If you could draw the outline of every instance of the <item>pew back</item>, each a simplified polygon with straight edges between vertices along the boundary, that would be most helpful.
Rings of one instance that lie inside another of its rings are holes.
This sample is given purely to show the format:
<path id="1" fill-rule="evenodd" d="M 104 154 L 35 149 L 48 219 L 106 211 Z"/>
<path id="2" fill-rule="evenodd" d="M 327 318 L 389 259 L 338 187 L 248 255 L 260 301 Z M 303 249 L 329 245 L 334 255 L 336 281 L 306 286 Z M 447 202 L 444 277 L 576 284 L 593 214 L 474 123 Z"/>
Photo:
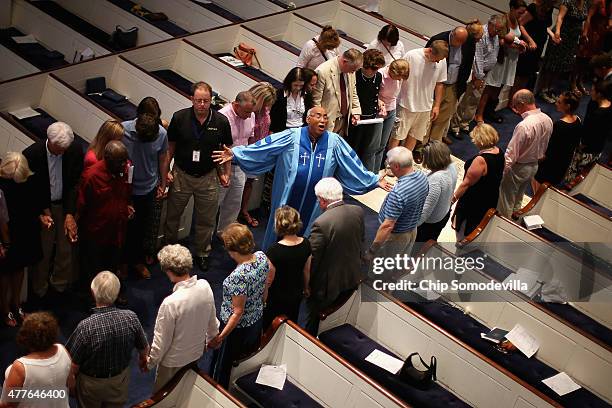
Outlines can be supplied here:
<path id="1" fill-rule="evenodd" d="M 39 69 L 5 47 L 0 45 L 0 61 L 4 62 L 0 68 L 0 82 L 39 72 Z"/>
<path id="2" fill-rule="evenodd" d="M 231 23 L 230 21 L 188 0 L 140 0 L 139 2 L 146 8 L 154 12 L 162 12 L 166 14 L 168 18 L 184 29 L 190 32 L 194 32 L 217 27 Z"/>
<path id="3" fill-rule="evenodd" d="M 609 209 L 612 209 L 612 196 L 609 191 L 612 191 L 612 169 L 597 163 L 590 171 L 583 181 L 581 182 L 568 193 L 571 195 L 582 194 L 590 198 L 599 204 Z"/>

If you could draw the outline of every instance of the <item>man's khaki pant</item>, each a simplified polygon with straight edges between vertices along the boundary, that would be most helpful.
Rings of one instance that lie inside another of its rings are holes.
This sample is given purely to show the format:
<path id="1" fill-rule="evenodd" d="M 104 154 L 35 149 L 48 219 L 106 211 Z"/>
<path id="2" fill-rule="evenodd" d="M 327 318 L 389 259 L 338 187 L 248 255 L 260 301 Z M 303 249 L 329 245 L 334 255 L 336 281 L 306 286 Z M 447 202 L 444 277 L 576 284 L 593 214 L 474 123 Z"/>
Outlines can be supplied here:
<path id="1" fill-rule="evenodd" d="M 439 114 L 435 121 L 431 123 L 427 140 L 441 140 L 447 133 L 449 129 L 451 117 L 455 114 L 457 106 L 457 99 L 455 87 L 455 84 L 444 84 L 444 93 L 439 112 Z"/>
<path id="2" fill-rule="evenodd" d="M 501 215 L 510 218 L 513 212 L 518 211 L 521 207 L 524 194 L 528 185 L 537 172 L 538 166 L 538 162 L 532 163 L 516 163 L 503 176 L 500 187 L 497 209 Z"/>
<path id="3" fill-rule="evenodd" d="M 157 368 L 155 380 L 152 393 L 154 394 L 164 387 L 174 376 L 175 374 L 183 368 L 183 366 L 179 367 L 167 367 L 160 364 Z"/>
<path id="4" fill-rule="evenodd" d="M 472 82 L 468 82 L 466 90 L 462 96 L 457 107 L 456 112 L 451 119 L 450 128 L 454 133 L 458 133 L 461 129 L 465 129 L 469 128 L 469 124 L 474 117 L 482 94 L 482 88 L 478 89 L 473 86 Z"/>
<path id="5" fill-rule="evenodd" d="M 65 218 L 62 204 L 52 204 L 50 210 L 54 223 L 52 229 L 41 228 L 41 240 L 43 252 L 43 257 L 41 261 L 30 268 L 30 273 L 33 291 L 37 295 L 41 297 L 45 295 L 47 291 L 49 283 L 59 292 L 63 292 L 66 288 L 75 278 L 73 272 L 73 268 L 76 264 L 73 260 L 74 249 L 67 237 L 64 230 L 64 226 Z M 55 254 L 53 258 L 53 266 L 51 274 L 51 264 L 54 245 L 55 247 Z"/>
<path id="6" fill-rule="evenodd" d="M 174 180 L 170 187 L 167 205 L 167 212 L 165 230 L 166 239 L 168 243 L 176 243 L 181 216 L 190 198 L 194 196 L 195 228 L 195 248 L 196 256 L 205 257 L 209 255 L 211 241 L 214 230 L 218 205 L 219 189 L 219 183 L 216 168 L 201 177 L 194 177 L 187 174 L 175 165 L 173 172 Z"/>
<path id="7" fill-rule="evenodd" d="M 130 368 L 129 366 L 119 374 L 113 377 L 107 378 L 97 378 L 88 376 L 82 373 L 78 374 L 76 380 L 76 392 L 79 407 L 88 408 L 120 408 L 124 406 L 128 399 L 128 390 L 130 378 Z"/>

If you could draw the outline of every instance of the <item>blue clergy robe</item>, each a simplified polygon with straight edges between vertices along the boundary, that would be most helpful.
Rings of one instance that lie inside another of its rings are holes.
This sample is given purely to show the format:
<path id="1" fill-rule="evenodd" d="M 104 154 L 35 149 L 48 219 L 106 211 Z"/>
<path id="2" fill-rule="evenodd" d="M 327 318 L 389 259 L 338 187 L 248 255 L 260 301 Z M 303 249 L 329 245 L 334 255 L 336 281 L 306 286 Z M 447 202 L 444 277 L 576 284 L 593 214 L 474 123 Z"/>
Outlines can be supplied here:
<path id="1" fill-rule="evenodd" d="M 271 135 L 251 145 L 232 147 L 235 162 L 246 174 L 262 174 L 275 168 L 275 172 L 272 190 L 271 214 L 269 218 L 262 248 L 266 249 L 277 240 L 274 230 L 274 214 L 276 209 L 284 205 L 289 205 L 299 211 L 304 227 L 304 236 L 308 236 L 312 224 L 321 212 L 314 191 L 314 185 L 324 177 L 334 177 L 342 184 L 344 191 L 353 194 L 363 194 L 376 188 L 379 180 L 377 175 L 365 169 L 357 155 L 343 138 L 334 132 L 324 131 L 313 148 L 308 132 L 308 127 L 288 129 Z"/>

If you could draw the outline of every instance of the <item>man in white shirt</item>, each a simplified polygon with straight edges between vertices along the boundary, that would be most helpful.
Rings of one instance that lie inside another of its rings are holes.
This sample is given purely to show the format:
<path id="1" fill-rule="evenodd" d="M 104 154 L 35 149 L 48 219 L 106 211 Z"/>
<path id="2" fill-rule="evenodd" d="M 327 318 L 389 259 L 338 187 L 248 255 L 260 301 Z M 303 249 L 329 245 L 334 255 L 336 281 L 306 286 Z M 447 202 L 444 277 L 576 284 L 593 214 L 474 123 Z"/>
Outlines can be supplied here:
<path id="1" fill-rule="evenodd" d="M 447 67 L 445 59 L 448 54 L 448 46 L 446 42 L 439 40 L 433 42 L 429 48 L 414 49 L 407 52 L 403 58 L 408 61 L 410 68 L 410 74 L 408 79 L 403 82 L 398 98 L 398 109 L 397 113 L 400 120 L 400 126 L 395 136 L 389 141 L 389 149 L 396 147 L 403 141 L 404 146 L 410 150 L 414 149 L 418 140 L 422 142 L 428 130 L 429 123 L 437 118 L 444 93 L 444 82 L 447 78 Z"/>
<path id="2" fill-rule="evenodd" d="M 157 255 L 162 269 L 174 285 L 173 293 L 164 299 L 159 309 L 155 325 L 153 341 L 147 362 L 147 370 L 157 366 L 157 370 L 153 393 L 159 390 L 182 368 L 198 360 L 205 351 L 207 343 L 218 334 L 219 328 L 213 295 L 210 285 L 207 281 L 190 275 L 193 265 L 192 256 L 188 249 L 179 244 L 164 246 Z"/>

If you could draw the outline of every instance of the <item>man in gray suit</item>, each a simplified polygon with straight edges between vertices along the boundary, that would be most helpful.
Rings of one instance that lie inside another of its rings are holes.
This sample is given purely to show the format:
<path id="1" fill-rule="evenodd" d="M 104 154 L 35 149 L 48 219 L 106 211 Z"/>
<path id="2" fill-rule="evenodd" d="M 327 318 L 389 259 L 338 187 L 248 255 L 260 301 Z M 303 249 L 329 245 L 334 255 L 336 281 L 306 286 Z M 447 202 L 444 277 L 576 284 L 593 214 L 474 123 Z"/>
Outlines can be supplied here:
<path id="1" fill-rule="evenodd" d="M 328 177 L 322 179 L 316 184 L 314 189 L 320 206 L 324 212 L 313 223 L 309 240 L 312 248 L 312 259 L 310 277 L 305 284 L 306 310 L 306 329 L 313 337 L 317 335 L 319 323 L 319 313 L 341 296 L 354 290 L 364 276 L 361 269 L 361 257 L 365 231 L 363 210 L 360 206 L 346 204 L 342 201 L 343 195 L 343 188 L 335 178 Z"/>

